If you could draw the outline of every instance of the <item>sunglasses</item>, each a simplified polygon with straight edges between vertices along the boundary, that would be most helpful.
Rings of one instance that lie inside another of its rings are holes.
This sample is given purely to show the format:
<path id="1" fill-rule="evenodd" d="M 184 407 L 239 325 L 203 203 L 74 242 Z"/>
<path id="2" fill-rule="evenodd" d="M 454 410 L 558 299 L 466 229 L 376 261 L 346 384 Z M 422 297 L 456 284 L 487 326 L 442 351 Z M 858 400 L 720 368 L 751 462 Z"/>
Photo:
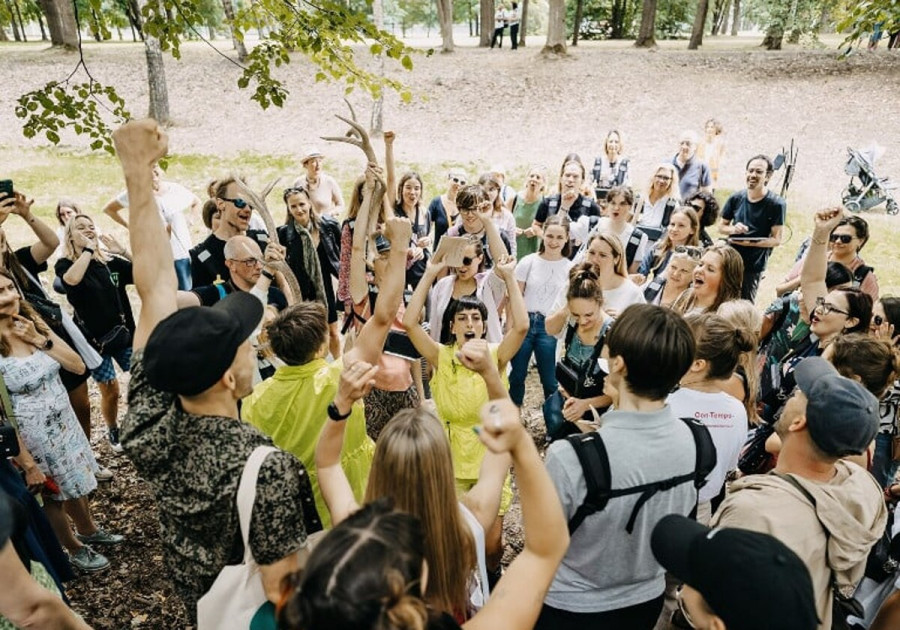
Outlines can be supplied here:
<path id="1" fill-rule="evenodd" d="M 241 198 L 233 198 L 219 197 L 221 200 L 232 203 L 237 209 L 243 209 L 250 206 L 249 202 L 248 202 Z"/>
<path id="2" fill-rule="evenodd" d="M 878 315 L 874 315 L 873 318 L 873 322 L 875 326 L 880 326 L 884 324 L 885 320 L 882 316 Z"/>
<path id="3" fill-rule="evenodd" d="M 678 254 L 682 254 L 687 256 L 694 260 L 700 260 L 702 256 L 702 249 L 694 246 L 689 246 L 679 245 L 674 248 L 674 253 Z"/>
<path id="4" fill-rule="evenodd" d="M 466 267 L 473 263 L 475 259 L 471 257 L 463 257 L 461 262 L 462 266 Z"/>
<path id="5" fill-rule="evenodd" d="M 831 234 L 829 238 L 830 242 L 837 242 L 839 241 L 844 244 L 848 244 L 855 238 L 851 235 L 845 234 Z"/>
<path id="6" fill-rule="evenodd" d="M 461 186 L 465 186 L 467 182 L 466 181 L 465 179 L 457 177 L 453 176 L 455 177 L 451 177 L 451 180 L 455 183 Z"/>
<path id="7" fill-rule="evenodd" d="M 690 203 L 689 206 L 697 212 L 703 212 L 706 208 L 702 205 L 694 203 Z"/>
<path id="8" fill-rule="evenodd" d="M 821 311 L 823 315 L 827 315 L 833 312 L 837 313 L 842 314 L 849 317 L 850 316 L 849 312 L 842 310 L 838 309 L 833 305 L 825 302 L 825 297 L 820 297 L 816 299 L 816 309 Z"/>

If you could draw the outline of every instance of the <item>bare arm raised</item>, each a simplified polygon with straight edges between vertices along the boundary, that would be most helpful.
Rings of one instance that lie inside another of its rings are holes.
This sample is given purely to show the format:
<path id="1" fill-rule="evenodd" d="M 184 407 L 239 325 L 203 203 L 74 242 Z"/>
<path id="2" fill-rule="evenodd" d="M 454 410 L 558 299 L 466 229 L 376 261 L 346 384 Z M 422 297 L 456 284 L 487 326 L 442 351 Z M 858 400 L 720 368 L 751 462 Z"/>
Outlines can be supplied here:
<path id="1" fill-rule="evenodd" d="M 168 149 L 168 137 L 164 130 L 152 119 L 130 121 L 112 133 L 119 161 L 122 166 L 129 198 L 130 240 L 133 259 L 133 276 L 142 304 L 133 343 L 134 350 L 144 347 L 150 334 L 158 323 L 176 310 L 177 283 L 171 247 L 153 196 L 152 181 L 152 171 L 154 163 L 164 156 Z"/>

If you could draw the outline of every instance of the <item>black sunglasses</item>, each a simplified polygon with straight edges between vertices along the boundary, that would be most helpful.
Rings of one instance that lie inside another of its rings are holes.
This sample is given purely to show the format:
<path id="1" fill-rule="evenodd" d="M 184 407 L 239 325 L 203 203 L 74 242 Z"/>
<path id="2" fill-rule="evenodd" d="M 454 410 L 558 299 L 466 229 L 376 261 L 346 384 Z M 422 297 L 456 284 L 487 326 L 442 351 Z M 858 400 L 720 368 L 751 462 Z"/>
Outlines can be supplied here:
<path id="1" fill-rule="evenodd" d="M 877 326 L 881 326 L 885 321 L 883 317 L 879 315 L 874 315 L 873 318 L 873 323 Z"/>
<path id="2" fill-rule="evenodd" d="M 474 258 L 470 257 L 463 257 L 461 262 L 462 266 L 469 266 L 474 260 Z"/>
<path id="3" fill-rule="evenodd" d="M 702 205 L 697 204 L 693 203 L 690 203 L 689 206 L 693 209 L 698 212 L 703 212 L 706 208 Z"/>
<path id="4" fill-rule="evenodd" d="M 697 247 L 691 246 L 678 245 L 674 249 L 674 253 L 686 255 L 694 260 L 699 260 L 702 256 L 702 249 Z"/>
<path id="5" fill-rule="evenodd" d="M 249 202 L 248 202 L 241 198 L 233 198 L 219 197 L 221 200 L 232 203 L 237 209 L 243 209 L 246 207 L 250 206 Z"/>
<path id="6" fill-rule="evenodd" d="M 829 238 L 831 242 L 835 242 L 839 241 L 844 244 L 848 244 L 855 238 L 851 235 L 845 234 L 831 234 Z"/>
<path id="7" fill-rule="evenodd" d="M 467 182 L 465 181 L 467 180 L 457 177 L 451 177 L 451 180 L 455 183 L 461 186 L 465 186 Z"/>

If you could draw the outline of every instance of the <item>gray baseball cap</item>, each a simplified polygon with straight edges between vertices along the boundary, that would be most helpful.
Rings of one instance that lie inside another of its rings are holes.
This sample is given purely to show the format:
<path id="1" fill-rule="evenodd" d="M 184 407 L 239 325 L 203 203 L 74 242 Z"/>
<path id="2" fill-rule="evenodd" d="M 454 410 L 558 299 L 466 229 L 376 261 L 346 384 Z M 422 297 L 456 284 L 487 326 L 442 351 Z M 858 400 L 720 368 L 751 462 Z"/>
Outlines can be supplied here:
<path id="1" fill-rule="evenodd" d="M 880 416 L 878 399 L 858 382 L 840 375 L 830 363 L 821 357 L 808 357 L 797 364 L 794 374 L 797 385 L 807 399 L 807 428 L 813 441 L 824 453 L 836 457 L 864 453 L 874 439 L 879 427 Z"/>

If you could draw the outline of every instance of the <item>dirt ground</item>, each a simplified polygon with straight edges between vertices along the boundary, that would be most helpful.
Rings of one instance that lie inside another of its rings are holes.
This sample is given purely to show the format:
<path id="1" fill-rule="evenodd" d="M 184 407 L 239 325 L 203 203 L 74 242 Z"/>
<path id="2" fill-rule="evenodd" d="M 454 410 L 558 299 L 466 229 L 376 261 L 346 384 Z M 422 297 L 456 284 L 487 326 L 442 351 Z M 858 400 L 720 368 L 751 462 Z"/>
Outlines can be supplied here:
<path id="1" fill-rule="evenodd" d="M 397 160 L 436 167 L 455 163 L 502 164 L 520 175 L 530 163 L 545 163 L 555 171 L 564 155 L 573 150 L 592 160 L 607 129 L 620 128 L 640 186 L 656 163 L 674 154 L 680 131 L 700 128 L 707 117 L 718 117 L 726 128 L 728 149 L 721 186 L 739 188 L 744 158 L 759 152 L 775 153 L 793 138 L 801 150 L 793 191 L 809 205 L 832 201 L 846 181 L 843 171 L 846 146 L 862 146 L 874 139 L 889 147 L 878 171 L 900 175 L 900 110 L 900 54 L 861 53 L 839 62 L 832 49 L 764 53 L 755 48 L 756 40 L 712 39 L 701 53 L 690 53 L 667 43 L 657 52 L 635 51 L 620 43 L 583 44 L 566 59 L 538 58 L 539 41 L 534 37 L 527 49 L 492 51 L 463 46 L 456 54 L 416 57 L 414 73 L 402 76 L 417 96 L 409 105 L 390 95 L 385 103 L 385 127 L 397 130 Z M 165 60 L 174 124 L 170 130 L 172 148 L 175 152 L 231 158 L 239 165 L 242 154 L 298 154 L 302 146 L 345 129 L 331 114 L 344 111 L 340 86 L 312 83 L 312 68 L 300 58 L 281 72 L 292 94 L 285 108 L 262 112 L 235 86 L 238 74 L 232 63 L 199 44 L 185 45 L 182 63 Z M 69 589 L 74 608 L 98 629 L 185 627 L 183 608 L 172 589 L 162 558 L 153 496 L 125 457 L 112 455 L 101 439 L 99 410 L 95 409 L 95 441 L 103 463 L 118 475 L 94 495 L 94 512 L 101 524 L 128 537 L 125 544 L 108 552 L 113 567 L 104 573 L 78 578 Z M 14 164 L 16 148 L 36 146 L 23 138 L 12 108 L 15 96 L 48 80 L 65 78 L 76 58 L 36 46 L 11 45 L 0 48 L 0 74 L 7 89 L 0 91 L 0 142 L 7 164 Z M 139 116 L 147 91 L 142 47 L 132 45 L 87 46 L 87 62 L 97 80 L 117 85 Z M 351 147 L 328 145 L 329 169 L 341 172 L 360 171 L 363 156 Z M 538 444 L 543 442 L 537 378 L 530 374 L 524 416 Z M 507 518 L 508 560 L 521 546 L 521 528 L 516 505 Z M 365 120 L 370 106 L 363 94 L 349 97 Z M 427 182 L 426 196 L 440 192 L 442 182 Z"/>

